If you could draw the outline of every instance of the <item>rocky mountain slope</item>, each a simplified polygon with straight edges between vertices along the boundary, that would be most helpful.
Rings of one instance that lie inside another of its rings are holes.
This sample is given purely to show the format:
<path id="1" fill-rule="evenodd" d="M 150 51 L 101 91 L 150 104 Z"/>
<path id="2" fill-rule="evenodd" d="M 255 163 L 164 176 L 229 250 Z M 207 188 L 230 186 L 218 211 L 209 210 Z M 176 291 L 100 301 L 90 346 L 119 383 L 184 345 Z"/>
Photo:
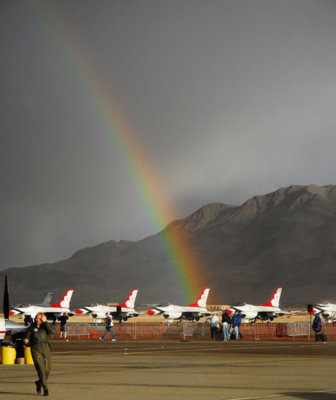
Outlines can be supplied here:
<path id="1" fill-rule="evenodd" d="M 276 286 L 283 286 L 282 305 L 303 304 L 329 299 L 336 302 L 335 286 L 336 280 L 336 186 L 290 186 L 265 195 L 253 197 L 240 206 L 234 206 L 221 203 L 208 204 L 184 219 L 171 222 L 162 232 L 137 242 L 112 241 L 78 251 L 71 258 L 57 263 L 4 270 L 0 275 L 8 275 L 12 302 L 39 302 L 48 290 L 53 290 L 58 298 L 66 288 L 75 288 L 73 305 L 94 302 L 123 301 L 131 288 L 140 288 L 137 304 L 167 302 L 184 302 L 162 245 L 162 235 L 171 234 L 188 240 L 201 264 L 202 287 L 209 286 L 211 290 L 208 302 L 212 304 L 225 304 L 246 301 L 252 303 L 263 303 L 269 298 Z"/>

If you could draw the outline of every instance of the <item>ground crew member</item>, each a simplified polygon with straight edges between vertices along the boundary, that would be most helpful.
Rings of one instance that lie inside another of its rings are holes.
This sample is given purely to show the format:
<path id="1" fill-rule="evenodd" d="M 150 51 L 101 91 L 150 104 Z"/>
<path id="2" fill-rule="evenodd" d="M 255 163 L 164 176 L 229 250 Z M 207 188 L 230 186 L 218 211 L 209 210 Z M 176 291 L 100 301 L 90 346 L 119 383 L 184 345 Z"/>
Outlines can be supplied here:
<path id="1" fill-rule="evenodd" d="M 49 395 L 47 382 L 51 369 L 51 360 L 48 336 L 55 333 L 54 327 L 49 323 L 47 321 L 46 315 L 42 313 L 38 313 L 35 317 L 34 322 L 31 326 L 27 328 L 26 335 L 24 342 L 31 345 L 31 350 L 32 356 L 39 380 L 35 382 L 37 394 L 41 395 L 41 389 L 43 386 L 44 392 L 44 397 Z"/>
<path id="2" fill-rule="evenodd" d="M 66 313 L 65 311 L 62 316 L 57 319 L 60 321 L 60 339 L 62 339 L 64 332 L 64 340 L 67 341 L 68 341 L 67 336 L 67 321 L 69 318 Z"/>

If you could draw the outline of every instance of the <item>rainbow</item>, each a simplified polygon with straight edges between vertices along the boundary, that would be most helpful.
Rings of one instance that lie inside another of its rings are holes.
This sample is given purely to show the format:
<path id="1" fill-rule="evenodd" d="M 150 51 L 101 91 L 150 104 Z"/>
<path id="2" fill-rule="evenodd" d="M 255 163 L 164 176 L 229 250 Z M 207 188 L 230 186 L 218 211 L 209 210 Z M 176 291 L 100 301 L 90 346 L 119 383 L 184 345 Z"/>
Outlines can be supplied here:
<path id="1" fill-rule="evenodd" d="M 28 4 L 34 7 L 34 16 L 38 15 L 39 23 L 48 34 L 47 39 L 64 60 L 64 67 L 72 77 L 83 97 L 89 101 L 90 110 L 94 110 L 96 119 L 106 136 L 107 143 L 112 147 L 112 151 L 120 156 L 131 180 L 136 189 L 150 223 L 155 231 L 160 231 L 176 218 L 176 214 L 167 201 L 168 196 L 166 195 L 158 177 L 154 173 L 155 169 L 141 145 L 136 139 L 136 134 L 129 121 L 123 113 L 104 82 L 103 75 L 98 69 L 96 61 L 89 58 L 83 50 L 80 42 L 70 29 L 64 18 L 50 2 L 33 2 Z M 174 233 L 174 229 L 166 229 L 159 235 L 168 260 L 184 301 L 189 302 L 195 301 L 204 285 L 201 281 L 203 275 L 201 263 L 196 258 L 187 238 L 180 233 Z"/>

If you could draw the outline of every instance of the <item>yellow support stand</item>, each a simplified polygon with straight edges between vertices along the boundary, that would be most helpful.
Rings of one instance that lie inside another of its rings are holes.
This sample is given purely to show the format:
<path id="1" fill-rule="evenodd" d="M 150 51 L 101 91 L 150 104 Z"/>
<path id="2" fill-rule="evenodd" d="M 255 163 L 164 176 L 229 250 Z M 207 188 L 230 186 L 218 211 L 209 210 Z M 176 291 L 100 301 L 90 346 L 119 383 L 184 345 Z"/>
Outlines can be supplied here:
<path id="1" fill-rule="evenodd" d="M 24 346 L 24 352 L 25 364 L 34 364 L 31 352 L 31 347 L 28 346 Z"/>
<path id="2" fill-rule="evenodd" d="M 10 365 L 15 364 L 16 354 L 16 349 L 13 347 L 2 345 L 1 348 L 1 360 L 2 364 L 5 364 Z"/>

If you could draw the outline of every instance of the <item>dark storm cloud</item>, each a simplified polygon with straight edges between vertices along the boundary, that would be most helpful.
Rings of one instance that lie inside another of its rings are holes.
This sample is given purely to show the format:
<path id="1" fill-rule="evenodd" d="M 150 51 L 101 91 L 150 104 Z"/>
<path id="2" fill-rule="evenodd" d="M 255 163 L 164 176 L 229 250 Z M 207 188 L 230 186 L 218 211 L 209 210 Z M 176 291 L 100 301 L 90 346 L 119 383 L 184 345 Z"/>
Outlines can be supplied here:
<path id="1" fill-rule="evenodd" d="M 291 0 L 211 1 L 84 1 L 1 2 L 0 46 L 2 56 L 0 90 L 0 141 L 1 215 L 0 268 L 52 261 L 67 257 L 80 248 L 109 240 L 136 240 L 155 232 L 140 200 L 139 192 L 128 173 L 128 161 L 119 154 L 111 136 L 107 135 L 97 109 L 93 107 L 95 93 L 82 91 L 86 80 L 77 51 L 81 49 L 112 94 L 133 128 L 136 139 L 143 147 L 177 216 L 184 217 L 203 205 L 212 201 L 239 204 L 255 194 L 262 194 L 290 184 L 334 184 L 334 170 L 336 81 L 334 68 L 336 60 L 336 3 L 328 1 Z"/>

